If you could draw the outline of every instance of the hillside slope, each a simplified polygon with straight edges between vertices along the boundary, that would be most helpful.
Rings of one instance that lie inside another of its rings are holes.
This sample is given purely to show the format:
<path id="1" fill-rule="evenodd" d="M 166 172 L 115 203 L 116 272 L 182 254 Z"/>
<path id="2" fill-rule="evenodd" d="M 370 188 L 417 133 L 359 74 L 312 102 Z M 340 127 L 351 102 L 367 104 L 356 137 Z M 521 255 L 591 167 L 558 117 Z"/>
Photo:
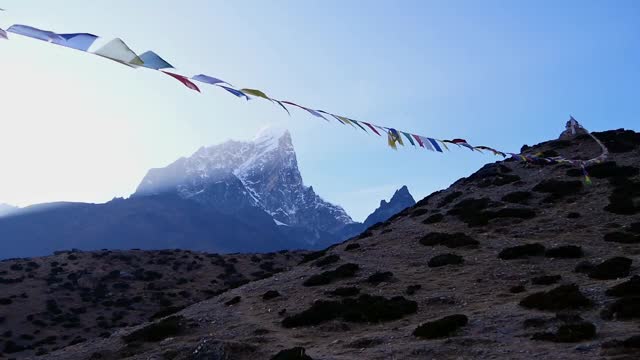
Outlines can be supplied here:
<path id="1" fill-rule="evenodd" d="M 90 340 L 47 355 L 47 359 L 355 359 L 561 358 L 568 359 L 598 358 L 602 355 L 632 358 L 638 352 L 640 308 L 638 268 L 640 261 L 640 134 L 622 130 L 596 133 L 612 152 L 608 162 L 589 168 L 594 184 L 585 187 L 580 169 L 565 165 L 534 165 L 509 160 L 487 165 L 471 176 L 459 180 L 448 189 L 433 194 L 388 221 L 344 243 L 307 257 L 307 262 L 287 272 L 245 285 L 187 308 L 174 316 L 136 327 L 122 329 L 104 339 Z M 599 147 L 584 135 L 571 140 L 553 141 L 522 149 L 527 153 L 559 153 L 567 157 L 590 158 L 599 154 Z"/>
<path id="2" fill-rule="evenodd" d="M 259 254 L 239 254 L 219 255 L 180 250 L 143 251 L 139 250 L 116 251 L 105 250 L 93 252 L 68 251 L 45 257 L 7 260 L 0 263 L 0 357 L 22 358 L 36 354 L 42 354 L 94 338 L 108 337 L 119 328 L 137 324 L 178 311 L 187 306 L 217 295 L 229 289 L 257 279 L 261 279 L 285 270 L 298 263 L 306 252 L 287 252 Z"/>

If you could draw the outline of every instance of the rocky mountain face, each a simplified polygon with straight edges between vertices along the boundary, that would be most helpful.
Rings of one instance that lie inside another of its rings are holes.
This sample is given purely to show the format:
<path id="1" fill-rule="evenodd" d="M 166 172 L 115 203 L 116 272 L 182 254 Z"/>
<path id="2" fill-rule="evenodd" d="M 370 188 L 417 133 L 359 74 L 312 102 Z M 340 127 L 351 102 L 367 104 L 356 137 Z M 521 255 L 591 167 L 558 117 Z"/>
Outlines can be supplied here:
<path id="1" fill-rule="evenodd" d="M 139 186 L 134 196 L 154 195 L 169 192 L 178 194 L 182 198 L 197 201 L 205 206 L 229 213 L 237 213 L 249 207 L 257 207 L 269 214 L 279 225 L 300 227 L 319 232 L 334 233 L 346 225 L 354 222 L 349 215 L 340 207 L 327 202 L 315 193 L 312 187 L 305 186 L 298 168 L 296 155 L 289 131 L 269 129 L 262 132 L 251 142 L 229 141 L 219 145 L 199 149 L 195 154 L 188 158 L 182 158 L 164 168 L 150 170 Z"/>
<path id="2" fill-rule="evenodd" d="M 445 190 L 432 194 L 388 220 L 347 241 L 306 256 L 298 266 L 269 278 L 249 283 L 189 307 L 170 316 L 125 329 L 104 338 L 93 338 L 45 355 L 41 359 L 195 359 L 218 358 L 249 359 L 418 359 L 431 358 L 578 359 L 593 358 L 634 359 L 640 348 L 640 332 L 636 323 L 640 318 L 640 246 L 640 133 L 619 130 L 595 133 L 612 151 L 607 162 L 588 167 L 593 183 L 585 186 L 581 170 L 565 164 L 536 164 L 507 160 L 490 164 Z M 571 158 L 590 158 L 599 154 L 599 147 L 586 135 L 522 148 L 526 154 L 559 154 Z M 18 293 L 5 295 L 15 302 L 23 302 Z M 23 340 L 25 344 L 41 340 L 36 333 L 33 340 Z"/>

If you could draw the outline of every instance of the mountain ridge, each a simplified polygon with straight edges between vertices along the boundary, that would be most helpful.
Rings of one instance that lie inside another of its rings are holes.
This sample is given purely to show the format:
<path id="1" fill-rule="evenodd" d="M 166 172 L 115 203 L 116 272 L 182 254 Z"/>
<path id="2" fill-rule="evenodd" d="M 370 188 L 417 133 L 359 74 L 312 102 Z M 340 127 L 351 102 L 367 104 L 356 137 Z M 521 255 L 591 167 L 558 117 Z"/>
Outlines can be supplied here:
<path id="1" fill-rule="evenodd" d="M 0 217 L 0 237 L 13 240 L 0 243 L 0 258 L 48 255 L 54 251 L 75 248 L 83 250 L 140 248 L 146 250 L 172 248 L 182 248 L 196 251 L 231 252 L 264 252 L 288 249 L 319 249 L 365 231 L 365 226 L 352 220 L 342 207 L 329 203 L 316 194 L 312 186 L 306 186 L 299 171 L 290 133 L 286 130 L 267 129 L 250 141 L 238 141 L 230 140 L 220 144 L 201 148 L 188 157 L 182 157 L 164 167 L 149 170 L 130 198 L 116 198 L 104 204 L 62 202 L 34 205 L 13 211 L 9 216 Z"/>

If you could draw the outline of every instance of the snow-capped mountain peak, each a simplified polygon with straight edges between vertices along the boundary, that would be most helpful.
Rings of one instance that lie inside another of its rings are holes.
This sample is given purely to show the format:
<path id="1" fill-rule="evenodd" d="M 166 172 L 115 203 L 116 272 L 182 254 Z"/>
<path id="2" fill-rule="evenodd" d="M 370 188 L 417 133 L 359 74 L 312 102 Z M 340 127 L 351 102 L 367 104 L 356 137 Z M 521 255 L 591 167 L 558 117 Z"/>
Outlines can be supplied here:
<path id="1" fill-rule="evenodd" d="M 252 141 L 238 141 L 230 140 L 221 144 L 201 148 L 188 158 L 182 158 L 164 168 L 150 170 L 136 190 L 135 196 L 151 195 L 167 192 L 177 192 L 181 197 L 191 199 L 227 212 L 249 207 L 256 207 L 271 215 L 275 221 L 292 226 L 307 228 L 315 231 L 334 232 L 353 221 L 342 208 L 325 201 L 314 192 L 313 188 L 305 186 L 298 168 L 297 160 L 290 133 L 287 129 L 265 128 L 259 132 Z"/>

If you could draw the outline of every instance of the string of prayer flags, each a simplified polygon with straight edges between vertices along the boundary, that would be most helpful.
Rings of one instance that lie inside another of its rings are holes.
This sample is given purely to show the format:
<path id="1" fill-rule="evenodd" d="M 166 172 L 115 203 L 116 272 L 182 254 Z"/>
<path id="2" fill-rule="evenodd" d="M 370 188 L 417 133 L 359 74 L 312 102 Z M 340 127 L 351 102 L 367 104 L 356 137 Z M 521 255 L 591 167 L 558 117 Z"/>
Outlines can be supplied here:
<path id="1" fill-rule="evenodd" d="M 265 92 L 256 89 L 244 88 L 237 89 L 229 83 L 213 76 L 201 74 L 190 77 L 163 70 L 175 68 L 170 63 L 153 51 L 147 51 L 139 56 L 122 40 L 118 38 L 113 39 L 95 51 L 89 51 L 99 37 L 89 33 L 75 33 L 61 34 L 25 25 L 14 24 L 5 31 L 0 28 L 0 38 L 8 39 L 7 32 L 48 42 L 101 56 L 133 68 L 145 68 L 151 70 L 161 71 L 179 81 L 189 89 L 200 92 L 199 88 L 192 80 L 216 86 L 239 98 L 249 100 L 250 96 L 262 98 L 276 103 L 290 115 L 289 109 L 285 105 L 295 106 L 307 112 L 315 117 L 321 118 L 329 122 L 328 115 L 344 125 L 350 125 L 355 129 L 359 128 L 368 134 L 367 128 L 380 137 L 382 132 L 387 133 L 387 143 L 391 148 L 396 149 L 398 144 L 404 146 L 403 135 L 412 146 L 418 146 L 427 150 L 441 153 L 449 149 L 447 143 L 452 144 L 482 153 L 483 149 L 489 151 L 495 155 L 504 157 L 508 155 L 520 161 L 543 164 L 566 163 L 581 167 L 585 176 L 585 181 L 590 184 L 591 180 L 586 171 L 586 166 L 605 161 L 608 155 L 608 150 L 602 142 L 585 129 L 572 117 L 567 123 L 565 132 L 574 135 L 580 130 L 592 137 L 602 149 L 602 153 L 597 157 L 587 160 L 574 160 L 561 157 L 545 157 L 541 154 L 530 155 L 524 154 L 506 153 L 487 146 L 472 146 L 466 140 L 459 138 L 444 140 L 423 136 L 353 119 L 322 110 L 316 110 L 290 101 L 278 100 L 267 96 Z"/>
<path id="2" fill-rule="evenodd" d="M 200 89 L 192 82 L 186 77 L 181 75 L 165 71 L 161 71 L 164 73 L 174 78 L 179 81 L 183 84 L 188 88 L 195 91 L 200 92 Z"/>

